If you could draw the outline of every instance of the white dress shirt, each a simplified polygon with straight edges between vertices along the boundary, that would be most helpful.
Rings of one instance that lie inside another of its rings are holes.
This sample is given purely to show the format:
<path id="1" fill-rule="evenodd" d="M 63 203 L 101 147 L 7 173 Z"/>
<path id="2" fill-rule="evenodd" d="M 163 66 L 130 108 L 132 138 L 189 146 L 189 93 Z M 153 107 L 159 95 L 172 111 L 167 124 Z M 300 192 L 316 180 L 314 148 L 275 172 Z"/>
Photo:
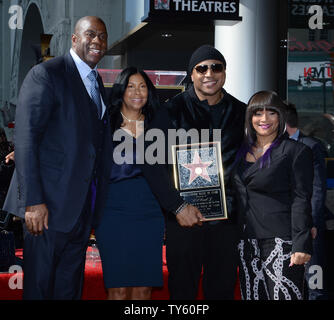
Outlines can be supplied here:
<path id="1" fill-rule="evenodd" d="M 92 71 L 91 67 L 86 64 L 75 52 L 71 47 L 70 52 L 70 53 L 73 59 L 78 70 L 82 80 L 90 97 L 91 97 L 91 88 L 92 82 L 87 78 L 88 74 Z M 102 113 L 101 117 L 103 117 L 106 107 L 102 98 L 100 94 L 100 97 L 102 105 Z M 93 69 L 97 71 L 97 66 Z"/>

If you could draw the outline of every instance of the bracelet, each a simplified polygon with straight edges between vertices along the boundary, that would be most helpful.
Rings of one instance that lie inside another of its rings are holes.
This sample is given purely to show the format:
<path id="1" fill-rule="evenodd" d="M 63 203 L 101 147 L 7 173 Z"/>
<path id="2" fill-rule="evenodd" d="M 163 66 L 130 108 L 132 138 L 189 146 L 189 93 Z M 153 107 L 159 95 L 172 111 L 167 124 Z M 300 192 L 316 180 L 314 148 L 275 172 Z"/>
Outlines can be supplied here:
<path id="1" fill-rule="evenodd" d="M 186 203 L 188 202 L 183 202 L 175 211 L 176 216 L 178 213 L 179 213 L 190 204 Z"/>

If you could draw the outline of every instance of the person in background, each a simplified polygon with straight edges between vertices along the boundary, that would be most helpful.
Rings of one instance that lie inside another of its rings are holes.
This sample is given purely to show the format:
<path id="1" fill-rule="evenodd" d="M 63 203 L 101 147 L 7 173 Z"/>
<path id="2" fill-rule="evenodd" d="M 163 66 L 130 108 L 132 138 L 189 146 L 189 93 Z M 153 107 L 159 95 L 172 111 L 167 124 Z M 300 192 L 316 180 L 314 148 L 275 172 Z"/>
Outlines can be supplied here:
<path id="1" fill-rule="evenodd" d="M 238 246 L 239 254 L 239 273 L 242 298 L 246 300 L 303 300 L 303 292 L 305 265 L 311 258 L 312 248 L 311 227 L 312 229 L 311 203 L 313 176 L 312 151 L 306 146 L 289 139 L 285 132 L 285 104 L 274 91 L 260 91 L 253 95 L 248 104 L 246 115 L 245 128 L 246 132 L 244 142 L 238 153 L 234 167 L 234 184 L 238 202 L 238 220 L 240 239 Z"/>
<path id="2" fill-rule="evenodd" d="M 8 141 L 4 129 L 1 128 L 0 131 L 0 209 L 3 206 L 9 186 L 10 182 L 14 169 L 14 164 L 6 160 L 8 155 L 12 151 L 12 147 Z"/>
<path id="3" fill-rule="evenodd" d="M 313 253 L 310 261 L 306 266 L 306 272 L 305 274 L 308 285 L 311 277 L 314 272 L 309 269 L 314 265 L 322 267 L 321 271 L 322 281 L 316 284 L 319 288 L 315 289 L 308 287 L 308 300 L 323 300 L 327 299 L 326 289 L 324 287 L 326 277 L 323 277 L 326 273 L 325 234 L 325 217 L 326 187 L 326 180 L 327 176 L 325 159 L 327 156 L 327 152 L 321 141 L 315 138 L 304 135 L 298 128 L 298 114 L 295 105 L 291 103 L 286 103 L 286 128 L 290 138 L 306 145 L 311 148 L 313 155 L 313 163 L 314 173 L 312 199 L 312 213 L 313 227 L 311 231 L 313 240 Z"/>
<path id="4" fill-rule="evenodd" d="M 162 167 L 140 163 L 136 161 L 141 155 L 136 153 L 145 151 L 135 147 L 138 141 L 143 138 L 159 107 L 159 102 L 155 88 L 146 73 L 134 67 L 128 67 L 119 74 L 114 84 L 110 102 L 111 106 L 110 118 L 113 137 L 113 154 L 109 156 L 112 167 L 106 204 L 99 225 L 95 230 L 95 234 L 102 261 L 104 282 L 110 300 L 146 300 L 151 299 L 152 287 L 163 286 L 162 261 L 162 250 L 164 234 L 164 217 L 158 202 L 167 210 L 176 210 L 182 205 L 183 200 L 175 189 L 169 189 L 169 181 L 163 174 L 168 172 Z M 194 207 L 190 206 L 179 211 L 181 216 L 192 210 L 197 214 L 201 213 Z M 128 149 L 119 148 L 128 140 Z M 123 157 L 124 161 L 116 160 Z M 167 191 L 161 193 L 161 189 Z"/>
<path id="5" fill-rule="evenodd" d="M 23 247 L 23 240 L 22 219 L 18 217 L 14 216 L 10 213 L 6 211 L 1 210 L 4 204 L 14 170 L 15 166 L 14 161 L 14 151 L 12 151 L 14 148 L 12 144 L 8 141 L 4 129 L 0 129 L 0 209 L 1 219 L 3 222 L 2 228 L 6 230 L 14 233 L 15 245 L 16 249 Z M 21 260 L 17 259 L 17 264 L 21 264 Z"/>
<path id="6" fill-rule="evenodd" d="M 13 148 L 9 142 L 8 142 L 5 131 L 3 128 L 0 128 L 0 157 L 1 161 L 5 159 L 8 154 L 11 153 L 11 152 Z"/>
<path id="7" fill-rule="evenodd" d="M 108 36 L 105 24 L 99 17 L 87 16 L 78 20 L 71 38 L 72 42 L 72 49 L 66 54 L 35 66 L 29 71 L 21 87 L 16 110 L 15 127 L 15 169 L 4 207 L 5 210 L 24 218 L 25 235 L 23 252 L 24 268 L 23 299 L 62 299 L 81 299 L 86 253 L 91 229 L 98 219 L 101 211 L 104 182 L 110 171 L 109 162 L 110 131 L 105 102 L 105 94 L 102 81 L 97 72 L 97 65 L 106 53 Z"/>

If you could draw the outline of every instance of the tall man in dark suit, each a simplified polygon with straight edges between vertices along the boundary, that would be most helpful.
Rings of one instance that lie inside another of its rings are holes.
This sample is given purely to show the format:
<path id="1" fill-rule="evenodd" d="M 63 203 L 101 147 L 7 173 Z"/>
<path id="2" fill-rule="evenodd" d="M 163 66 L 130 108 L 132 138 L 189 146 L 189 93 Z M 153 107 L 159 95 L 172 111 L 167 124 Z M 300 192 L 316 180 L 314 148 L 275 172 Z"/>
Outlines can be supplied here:
<path id="1" fill-rule="evenodd" d="M 313 253 L 310 261 L 306 267 L 306 278 L 309 282 L 310 278 L 315 271 L 309 269 L 314 265 L 321 266 L 323 272 L 325 273 L 326 270 L 325 243 L 324 235 L 325 231 L 325 213 L 326 187 L 326 166 L 325 159 L 327 155 L 327 151 L 321 141 L 315 138 L 304 135 L 298 128 L 298 114 L 296 108 L 293 104 L 288 103 L 286 112 L 287 114 L 287 120 L 286 127 L 290 138 L 302 143 L 311 148 L 313 155 L 314 178 L 313 182 L 312 205 L 312 217 L 314 226 L 311 231 L 313 240 Z M 326 299 L 327 295 L 324 288 L 315 289 L 309 288 L 308 300 Z M 316 284 L 320 287 L 320 282 Z"/>
<path id="2" fill-rule="evenodd" d="M 15 154 L 16 168 L 7 197 L 4 209 L 25 219 L 26 232 L 24 242 L 24 299 L 80 299 L 82 290 L 86 250 L 92 225 L 98 221 L 102 203 L 103 187 L 109 175 L 110 142 L 109 123 L 106 110 L 104 88 L 96 68 L 107 49 L 107 32 L 105 24 L 100 18 L 90 16 L 81 18 L 77 23 L 72 38 L 72 48 L 69 53 L 33 67 L 26 77 L 21 88 L 16 111 Z"/>

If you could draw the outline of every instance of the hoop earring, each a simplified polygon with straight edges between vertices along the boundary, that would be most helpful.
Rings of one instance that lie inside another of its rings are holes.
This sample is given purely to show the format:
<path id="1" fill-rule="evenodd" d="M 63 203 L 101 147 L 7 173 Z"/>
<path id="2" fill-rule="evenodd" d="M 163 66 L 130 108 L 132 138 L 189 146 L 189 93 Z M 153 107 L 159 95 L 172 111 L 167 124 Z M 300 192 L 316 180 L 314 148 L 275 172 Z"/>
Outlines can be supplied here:
<path id="1" fill-rule="evenodd" d="M 286 124 L 285 122 L 285 126 L 282 134 L 284 134 L 285 133 L 287 128 Z"/>

